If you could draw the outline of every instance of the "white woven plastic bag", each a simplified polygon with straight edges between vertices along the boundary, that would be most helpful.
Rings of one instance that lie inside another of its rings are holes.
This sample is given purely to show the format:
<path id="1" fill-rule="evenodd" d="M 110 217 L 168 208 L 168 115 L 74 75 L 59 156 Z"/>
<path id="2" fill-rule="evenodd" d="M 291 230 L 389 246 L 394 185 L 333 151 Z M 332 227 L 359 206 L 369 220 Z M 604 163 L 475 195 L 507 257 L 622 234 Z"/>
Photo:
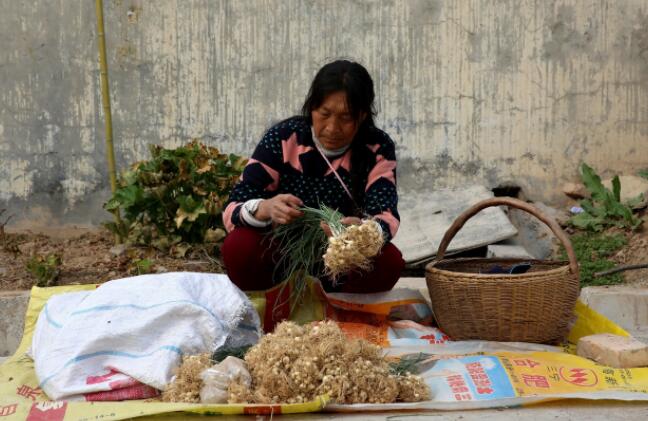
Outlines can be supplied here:
<path id="1" fill-rule="evenodd" d="M 33 338 L 31 352 L 40 386 L 51 399 L 84 399 L 85 394 L 117 389 L 124 379 L 131 378 L 162 391 L 172 378 L 174 368 L 180 365 L 182 354 L 191 355 L 215 351 L 225 344 L 229 347 L 239 347 L 255 344 L 261 335 L 259 317 L 250 300 L 225 275 L 183 272 L 136 276 L 107 282 L 95 290 L 57 295 L 49 299 L 39 317 Z M 120 373 L 124 378 L 118 381 L 108 373 Z"/>

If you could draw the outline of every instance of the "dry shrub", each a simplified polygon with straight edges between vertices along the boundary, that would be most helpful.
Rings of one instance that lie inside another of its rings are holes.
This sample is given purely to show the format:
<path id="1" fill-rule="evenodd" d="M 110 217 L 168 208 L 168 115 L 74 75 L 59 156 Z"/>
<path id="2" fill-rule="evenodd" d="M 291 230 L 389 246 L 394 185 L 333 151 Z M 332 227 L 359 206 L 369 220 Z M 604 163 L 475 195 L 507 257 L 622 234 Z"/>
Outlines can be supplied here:
<path id="1" fill-rule="evenodd" d="M 309 401 L 326 394 L 336 403 L 389 403 L 399 401 L 421 401 L 429 398 L 429 389 L 420 377 L 409 374 L 402 376 L 393 374 L 379 347 L 364 340 L 349 340 L 335 322 L 330 321 L 302 327 L 292 322 L 284 322 L 278 325 L 274 333 L 266 336 L 244 356 L 253 381 L 249 389 L 242 381 L 234 380 L 229 387 L 230 403 L 297 403 Z"/>
<path id="2" fill-rule="evenodd" d="M 177 369 L 175 378 L 162 394 L 162 401 L 167 402 L 175 402 L 200 403 L 200 391 L 203 385 L 203 382 L 200 376 L 201 372 L 212 366 L 209 353 L 195 355 L 183 356 L 182 365 Z"/>
<path id="3" fill-rule="evenodd" d="M 344 228 L 340 233 L 329 238 L 329 242 L 327 250 L 323 257 L 327 275 L 334 279 L 354 269 L 370 270 L 371 266 L 371 259 L 379 253 L 384 243 L 384 239 L 380 227 L 376 221 L 372 220 L 365 220 L 359 225 L 351 225 Z"/>

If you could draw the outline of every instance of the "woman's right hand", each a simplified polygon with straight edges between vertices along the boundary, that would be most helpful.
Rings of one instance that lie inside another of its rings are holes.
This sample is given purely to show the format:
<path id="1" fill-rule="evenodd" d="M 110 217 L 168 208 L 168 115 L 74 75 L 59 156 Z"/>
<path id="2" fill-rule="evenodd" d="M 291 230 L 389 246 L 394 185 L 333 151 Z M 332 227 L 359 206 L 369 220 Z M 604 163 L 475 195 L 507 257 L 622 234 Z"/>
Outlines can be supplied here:
<path id="1" fill-rule="evenodd" d="M 304 213 L 297 209 L 303 205 L 303 202 L 296 196 L 289 194 L 280 194 L 268 199 L 266 199 L 260 202 L 258 209 L 255 215 L 256 219 L 264 221 L 271 220 L 276 224 L 287 224 L 302 216 Z"/>

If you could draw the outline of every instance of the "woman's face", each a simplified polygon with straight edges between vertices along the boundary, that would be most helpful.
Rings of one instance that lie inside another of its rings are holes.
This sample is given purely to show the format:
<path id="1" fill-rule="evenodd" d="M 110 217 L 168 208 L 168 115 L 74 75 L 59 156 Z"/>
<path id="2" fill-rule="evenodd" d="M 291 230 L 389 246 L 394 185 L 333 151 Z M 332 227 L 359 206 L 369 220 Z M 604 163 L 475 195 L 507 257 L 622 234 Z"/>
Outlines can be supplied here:
<path id="1" fill-rule="evenodd" d="M 354 120 L 347 107 L 346 95 L 343 91 L 338 91 L 327 96 L 319 107 L 315 109 L 311 112 L 314 133 L 322 145 L 329 150 L 335 150 L 350 145 L 360 125 L 366 116 L 366 113 L 361 113 L 359 121 Z"/>

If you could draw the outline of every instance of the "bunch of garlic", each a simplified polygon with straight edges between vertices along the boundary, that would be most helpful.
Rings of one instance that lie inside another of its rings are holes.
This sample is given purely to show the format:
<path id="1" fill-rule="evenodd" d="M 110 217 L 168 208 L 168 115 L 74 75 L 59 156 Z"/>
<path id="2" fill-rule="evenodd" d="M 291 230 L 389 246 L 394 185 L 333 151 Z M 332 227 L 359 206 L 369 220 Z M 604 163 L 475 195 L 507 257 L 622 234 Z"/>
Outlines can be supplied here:
<path id="1" fill-rule="evenodd" d="M 338 278 L 341 275 L 355 269 L 368 270 L 371 268 L 372 258 L 376 256 L 380 251 L 384 243 L 384 239 L 380 225 L 375 220 L 365 220 L 359 225 L 353 225 L 347 226 L 340 232 L 335 235 L 330 237 L 328 241 L 328 247 L 323 257 L 327 275 L 334 279 Z"/>
<path id="2" fill-rule="evenodd" d="M 303 326 L 287 321 L 278 325 L 274 332 L 265 336 L 246 354 L 245 359 L 252 379 L 252 383 L 245 383 L 241 378 L 234 379 L 229 387 L 229 403 L 255 403 L 259 404 L 298 403 L 313 401 L 319 396 L 327 395 L 334 402 L 342 404 L 365 403 L 389 403 L 398 401 L 411 402 L 429 399 L 430 391 L 422 378 L 411 374 L 399 375 L 392 373 L 389 363 L 384 357 L 381 348 L 364 340 L 348 338 L 335 322 L 331 321 Z"/>

